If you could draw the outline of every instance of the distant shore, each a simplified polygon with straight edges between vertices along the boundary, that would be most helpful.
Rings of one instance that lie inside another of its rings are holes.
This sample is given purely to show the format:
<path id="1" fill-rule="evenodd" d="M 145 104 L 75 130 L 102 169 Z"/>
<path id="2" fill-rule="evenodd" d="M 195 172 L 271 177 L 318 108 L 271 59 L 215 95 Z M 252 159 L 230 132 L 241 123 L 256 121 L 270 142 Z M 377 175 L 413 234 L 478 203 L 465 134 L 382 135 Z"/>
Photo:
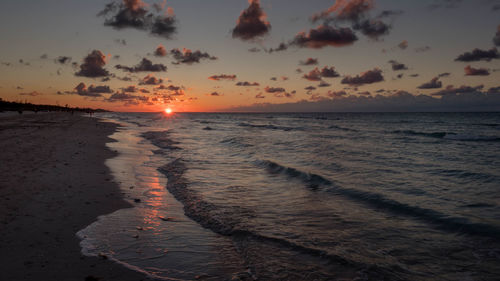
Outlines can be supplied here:
<path id="1" fill-rule="evenodd" d="M 84 257 L 80 251 L 79 241 L 75 233 L 96 220 L 98 216 L 110 213 L 118 209 L 130 207 L 122 198 L 118 185 L 114 182 L 109 170 L 104 164 L 105 160 L 116 155 L 106 147 L 105 143 L 111 140 L 107 137 L 114 132 L 116 125 L 101 122 L 97 119 L 67 112 L 60 113 L 34 114 L 14 116 L 0 116 L 0 174 L 0 259 L 2 266 L 0 273 L 0 280 L 126 280 L 143 280 L 147 278 L 141 274 L 130 270 L 101 257 Z"/>

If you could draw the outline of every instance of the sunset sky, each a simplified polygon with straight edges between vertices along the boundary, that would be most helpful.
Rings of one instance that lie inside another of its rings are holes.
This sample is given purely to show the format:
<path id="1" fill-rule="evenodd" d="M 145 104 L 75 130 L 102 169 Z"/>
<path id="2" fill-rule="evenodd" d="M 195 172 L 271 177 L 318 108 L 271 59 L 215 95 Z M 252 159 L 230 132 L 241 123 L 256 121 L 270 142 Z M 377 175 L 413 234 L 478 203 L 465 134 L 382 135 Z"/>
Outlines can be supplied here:
<path id="1" fill-rule="evenodd" d="M 271 104 L 287 104 L 286 109 L 294 111 L 361 110 L 377 110 L 391 104 L 392 108 L 406 108 L 423 103 L 462 109 L 466 104 L 481 106 L 488 104 L 500 107 L 500 34 L 500 0 L 432 0 L 410 1 L 384 0 L 217 0 L 171 0 L 167 1 L 125 0 L 110 1 L 88 0 L 3 0 L 0 12 L 0 97 L 6 100 L 90 107 L 122 111 L 158 111 L 170 106 L 174 111 L 279 110 L 285 108 Z"/>

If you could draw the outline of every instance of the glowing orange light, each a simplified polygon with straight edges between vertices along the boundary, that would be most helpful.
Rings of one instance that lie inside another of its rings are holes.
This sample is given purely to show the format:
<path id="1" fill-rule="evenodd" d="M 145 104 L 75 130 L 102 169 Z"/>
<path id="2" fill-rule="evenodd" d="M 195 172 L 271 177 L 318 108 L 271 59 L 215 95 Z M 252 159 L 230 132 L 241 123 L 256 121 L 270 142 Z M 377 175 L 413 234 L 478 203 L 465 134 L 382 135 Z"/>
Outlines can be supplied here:
<path id="1" fill-rule="evenodd" d="M 172 109 L 170 108 L 166 108 L 165 111 L 166 114 L 171 114 L 172 113 Z"/>

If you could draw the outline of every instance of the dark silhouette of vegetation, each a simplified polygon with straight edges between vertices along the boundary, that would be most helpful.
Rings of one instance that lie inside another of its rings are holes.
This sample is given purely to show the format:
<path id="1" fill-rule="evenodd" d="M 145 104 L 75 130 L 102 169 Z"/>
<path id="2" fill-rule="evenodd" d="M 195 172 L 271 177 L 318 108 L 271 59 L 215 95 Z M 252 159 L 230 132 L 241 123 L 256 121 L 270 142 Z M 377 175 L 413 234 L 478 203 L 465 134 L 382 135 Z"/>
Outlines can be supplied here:
<path id="1" fill-rule="evenodd" d="M 39 112 L 54 112 L 58 111 L 59 112 L 63 111 L 68 112 L 83 112 L 88 113 L 103 112 L 107 112 L 107 110 L 100 109 L 84 108 L 74 107 L 70 107 L 67 105 L 63 106 L 55 105 L 44 105 L 34 104 L 26 102 L 12 102 L 6 101 L 0 98 L 0 112 L 7 111 L 17 111 L 20 115 L 25 111 L 32 111 L 36 113 Z"/>

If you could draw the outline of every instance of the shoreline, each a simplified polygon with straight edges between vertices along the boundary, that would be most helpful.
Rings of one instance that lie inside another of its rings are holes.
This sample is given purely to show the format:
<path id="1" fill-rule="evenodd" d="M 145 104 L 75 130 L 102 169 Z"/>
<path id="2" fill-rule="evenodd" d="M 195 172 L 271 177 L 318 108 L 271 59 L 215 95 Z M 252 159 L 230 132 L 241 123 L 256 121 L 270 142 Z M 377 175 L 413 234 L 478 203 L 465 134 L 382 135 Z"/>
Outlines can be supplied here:
<path id="1" fill-rule="evenodd" d="M 0 180 L 0 244 L 0 259 L 2 263 L 1 280 L 143 280 L 148 278 L 144 275 L 104 258 L 84 256 L 81 252 L 80 241 L 75 233 L 97 220 L 98 216 L 108 214 L 120 209 L 133 207 L 123 198 L 118 184 L 114 182 L 110 170 L 105 164 L 106 159 L 117 155 L 106 147 L 106 143 L 114 140 L 108 137 L 118 128 L 116 124 L 102 122 L 97 118 L 91 118 L 77 114 L 73 115 L 66 113 L 50 113 L 4 117 L 0 118 L 0 146 L 4 150 L 0 154 L 0 172 L 3 176 Z"/>

